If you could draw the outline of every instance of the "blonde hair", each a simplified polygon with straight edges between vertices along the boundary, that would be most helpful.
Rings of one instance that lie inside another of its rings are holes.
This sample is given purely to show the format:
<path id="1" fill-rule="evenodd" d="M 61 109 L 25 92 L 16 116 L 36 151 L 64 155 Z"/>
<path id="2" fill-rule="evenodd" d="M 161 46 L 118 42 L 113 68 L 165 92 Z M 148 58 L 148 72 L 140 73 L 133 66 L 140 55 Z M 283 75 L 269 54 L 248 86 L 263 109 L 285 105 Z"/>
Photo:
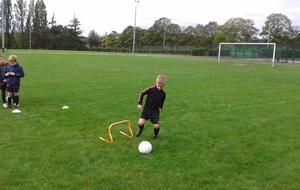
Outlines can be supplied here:
<path id="1" fill-rule="evenodd" d="M 8 62 L 12 64 L 17 62 L 17 56 L 15 55 L 10 55 L 8 59 Z"/>
<path id="2" fill-rule="evenodd" d="M 165 85 L 167 80 L 165 75 L 158 75 L 156 79 L 156 82 L 160 84 Z"/>

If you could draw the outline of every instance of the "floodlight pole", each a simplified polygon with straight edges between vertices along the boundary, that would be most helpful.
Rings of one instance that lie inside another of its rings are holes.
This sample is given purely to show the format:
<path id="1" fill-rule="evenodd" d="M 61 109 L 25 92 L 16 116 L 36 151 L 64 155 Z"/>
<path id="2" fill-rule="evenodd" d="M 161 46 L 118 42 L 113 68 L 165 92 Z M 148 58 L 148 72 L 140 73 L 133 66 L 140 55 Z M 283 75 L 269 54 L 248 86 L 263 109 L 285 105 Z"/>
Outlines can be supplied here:
<path id="1" fill-rule="evenodd" d="M 31 50 L 32 49 L 31 44 L 31 33 L 32 35 L 31 26 L 31 22 L 30 20 L 30 24 L 29 35 L 29 49 Z"/>
<path id="2" fill-rule="evenodd" d="M 4 54 L 5 50 L 5 41 L 4 37 L 5 39 L 4 30 L 4 0 L 2 0 L 2 9 L 1 7 L 2 11 L 2 17 L 1 15 L 2 25 L 1 29 L 2 33 L 2 51 Z"/>
<path id="3" fill-rule="evenodd" d="M 132 56 L 133 55 L 134 57 L 135 53 L 135 45 L 136 31 L 136 22 L 137 8 L 137 3 L 140 1 L 135 0 L 135 13 L 134 24 L 133 39 Z"/>

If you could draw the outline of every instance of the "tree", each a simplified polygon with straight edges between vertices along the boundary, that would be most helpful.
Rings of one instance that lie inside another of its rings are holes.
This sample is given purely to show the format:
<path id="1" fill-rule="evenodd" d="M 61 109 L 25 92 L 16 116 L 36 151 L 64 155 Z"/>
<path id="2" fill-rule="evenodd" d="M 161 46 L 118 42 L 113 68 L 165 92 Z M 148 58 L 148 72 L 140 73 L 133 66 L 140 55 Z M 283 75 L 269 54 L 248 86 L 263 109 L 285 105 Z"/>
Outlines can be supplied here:
<path id="1" fill-rule="evenodd" d="M 133 33 L 134 27 L 130 26 L 129 26 L 128 27 L 124 29 L 122 33 L 121 32 L 118 42 L 120 43 L 118 43 L 120 47 L 128 47 L 128 48 L 132 47 L 133 43 Z M 137 44 L 138 40 L 139 42 L 138 37 L 138 32 L 140 29 L 141 28 L 137 27 L 136 28 L 136 46 L 138 46 L 138 42 Z"/>
<path id="2" fill-rule="evenodd" d="M 166 29 L 164 33 L 165 43 L 165 47 L 166 45 L 168 46 L 172 46 L 179 45 L 179 39 L 181 35 L 181 29 L 179 25 L 177 24 L 173 24 L 171 23 L 166 26 Z"/>
<path id="3" fill-rule="evenodd" d="M 165 17 L 163 17 L 158 20 L 156 20 L 154 24 L 148 29 L 146 34 L 145 37 L 145 42 L 150 45 L 161 46 L 161 44 L 164 48 L 166 43 L 165 41 L 166 37 L 167 26 L 171 24 L 171 20 Z"/>
<path id="4" fill-rule="evenodd" d="M 292 36 L 293 32 L 292 23 L 290 19 L 287 16 L 280 13 L 274 13 L 268 16 L 262 29 L 262 31 L 260 35 L 266 40 L 269 42 L 280 43 L 284 43 L 291 39 L 290 37 Z"/>
<path id="5" fill-rule="evenodd" d="M 123 30 L 123 32 L 119 35 L 118 42 L 118 47 L 122 47 L 131 49 L 131 48 L 133 45 L 133 33 L 134 27 L 132 26 L 128 26 L 127 28 Z M 136 27 L 135 41 L 135 45 L 136 47 L 140 47 L 143 46 L 143 42 L 145 34 L 145 30 L 139 27 Z"/>
<path id="6" fill-rule="evenodd" d="M 220 25 L 217 24 L 217 22 L 212 21 L 210 22 L 206 25 L 204 27 L 203 33 L 204 35 L 203 46 L 208 49 L 208 48 L 212 48 L 213 43 L 216 33 L 218 33 L 220 30 Z"/>
<path id="7" fill-rule="evenodd" d="M 204 26 L 201 24 L 197 24 L 193 32 L 194 34 L 194 35 L 203 33 L 204 29 Z"/>
<path id="8" fill-rule="evenodd" d="M 14 4 L 15 15 L 15 19 L 16 31 L 19 35 L 19 41 L 18 39 L 19 48 L 24 48 L 26 43 L 27 37 L 26 39 L 25 27 L 25 23 L 27 15 L 27 5 L 25 0 L 17 0 L 15 6 Z"/>
<path id="9" fill-rule="evenodd" d="M 12 34 L 14 33 L 13 18 L 13 11 L 12 4 L 11 0 L 4 0 L 4 10 L 1 10 L 5 12 L 4 13 L 5 17 L 1 19 L 4 19 L 4 23 L 5 39 L 6 39 L 5 44 L 6 42 L 5 47 L 10 49 L 11 47 L 12 49 L 13 39 L 14 41 L 13 36 Z"/>
<path id="10" fill-rule="evenodd" d="M 220 31 L 216 35 L 215 41 L 220 42 L 249 42 L 253 41 L 258 33 L 258 29 L 254 27 L 254 21 L 253 21 L 249 19 L 244 19 L 239 17 L 237 18 L 232 18 L 227 21 L 220 27 Z"/>
<path id="11" fill-rule="evenodd" d="M 144 43 L 149 46 L 162 46 L 162 37 L 161 39 L 160 33 L 150 28 L 146 31 L 144 39 Z"/>
<path id="12" fill-rule="evenodd" d="M 67 38 L 69 42 L 68 45 L 69 43 L 68 47 L 73 50 L 82 50 L 86 49 L 85 45 L 84 45 L 83 41 L 81 41 L 80 37 L 83 31 L 80 28 L 81 23 L 80 22 L 76 17 L 74 14 L 74 18 L 70 21 L 68 33 L 67 31 Z"/>
<path id="13" fill-rule="evenodd" d="M 293 29 L 293 33 L 291 35 L 291 42 L 289 43 L 296 44 L 300 44 L 300 26 L 294 26 Z"/>
<path id="14" fill-rule="evenodd" d="M 68 48 L 67 44 L 65 40 L 66 40 L 66 35 L 69 29 L 65 26 L 65 27 L 61 25 L 54 25 L 50 28 L 50 32 L 49 39 L 50 43 L 49 43 L 47 48 L 57 50 L 61 50 L 68 49 Z"/>
<path id="15" fill-rule="evenodd" d="M 102 38 L 101 42 L 101 46 L 106 48 L 111 47 L 116 47 L 118 45 L 118 41 L 120 34 L 119 34 L 115 31 L 113 31 L 109 34 L 106 33 L 104 37 Z"/>
<path id="16" fill-rule="evenodd" d="M 204 26 L 201 24 L 197 24 L 194 30 L 194 36 L 193 40 L 195 45 L 197 46 L 195 47 L 199 47 L 203 46 L 204 36 Z"/>
<path id="17" fill-rule="evenodd" d="M 128 26 L 120 35 L 115 31 L 100 37 L 94 30 L 90 31 L 87 39 L 80 35 L 84 32 L 80 29 L 81 23 L 75 15 L 68 26 L 56 25 L 54 14 L 48 23 L 47 16 L 46 6 L 43 0 L 29 0 L 29 6 L 25 0 L 15 0 L 16 3 L 12 6 L 12 0 L 3 0 L 5 5 L 4 14 L 4 26 L 1 27 L 5 30 L 5 48 L 24 48 L 29 47 L 31 50 L 31 43 L 35 49 L 55 49 L 78 50 L 85 50 L 87 42 L 90 47 L 97 47 L 100 45 L 105 47 L 132 48 L 134 27 Z M 195 46 L 205 50 L 211 49 L 214 42 L 258 42 L 258 29 L 254 27 L 254 23 L 251 19 L 236 18 L 232 18 L 220 26 L 216 22 L 212 21 L 205 25 L 199 24 L 195 26 L 181 27 L 177 24 L 171 23 L 170 18 L 162 17 L 154 22 L 154 24 L 147 30 L 136 26 L 136 46 L 140 47 L 147 46 L 159 46 L 164 48 L 167 46 Z M 264 41 L 274 42 L 279 43 L 300 44 L 300 27 L 292 26 L 289 18 L 283 14 L 273 13 L 267 19 L 260 35 L 262 36 Z"/>
<path id="18" fill-rule="evenodd" d="M 34 0 L 30 0 L 27 17 L 26 22 L 25 31 L 25 35 L 27 36 L 25 41 L 24 48 L 27 47 L 30 49 L 31 49 L 32 39 L 31 40 L 32 36 L 32 21 L 34 17 Z"/>
<path id="19" fill-rule="evenodd" d="M 118 41 L 120 34 L 119 35 L 116 31 L 112 31 L 108 36 L 108 40 L 109 38 L 108 43 L 108 47 L 113 47 L 117 46 L 118 42 Z"/>
<path id="20" fill-rule="evenodd" d="M 99 47 L 100 45 L 100 36 L 95 30 L 91 30 L 89 33 L 88 38 L 88 43 L 90 47 Z"/>
<path id="21" fill-rule="evenodd" d="M 52 27 L 56 25 L 56 22 L 54 14 L 53 15 L 50 22 L 49 23 L 50 26 Z"/>
<path id="22" fill-rule="evenodd" d="M 193 26 L 189 26 L 183 30 L 181 34 L 180 40 L 180 44 L 184 46 L 186 45 L 186 46 L 190 45 L 194 45 L 193 41 L 194 35 L 194 28 Z"/>
<path id="23" fill-rule="evenodd" d="M 73 30 L 79 37 L 83 32 L 80 28 L 81 23 L 80 22 L 76 17 L 74 14 L 74 18 L 70 21 L 69 28 Z"/>
<path id="24" fill-rule="evenodd" d="M 215 22 L 210 21 L 207 25 L 203 26 L 204 25 L 197 25 L 195 29 L 195 33 L 194 40 L 197 47 L 203 47 L 207 49 L 211 48 L 214 40 L 217 33 L 220 32 L 220 26 Z"/>
<path id="25" fill-rule="evenodd" d="M 46 48 L 48 41 L 47 29 L 48 29 L 47 13 L 45 4 L 44 4 L 43 0 L 37 0 L 36 4 L 35 2 L 33 21 L 33 44 L 35 48 Z"/>

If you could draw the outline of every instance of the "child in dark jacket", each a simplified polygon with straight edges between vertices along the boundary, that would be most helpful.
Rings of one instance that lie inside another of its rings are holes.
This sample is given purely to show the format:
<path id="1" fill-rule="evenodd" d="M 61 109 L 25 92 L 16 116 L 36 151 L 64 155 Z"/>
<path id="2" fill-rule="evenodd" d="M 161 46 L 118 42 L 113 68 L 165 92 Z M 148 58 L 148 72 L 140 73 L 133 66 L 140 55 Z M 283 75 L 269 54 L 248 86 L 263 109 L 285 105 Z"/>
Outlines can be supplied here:
<path id="1" fill-rule="evenodd" d="M 0 85 L 1 93 L 2 103 L 5 108 L 7 107 L 6 98 L 6 77 L 4 76 L 4 72 L 7 66 L 7 64 L 5 60 L 3 55 L 1 53 L 0 56 Z"/>
<path id="2" fill-rule="evenodd" d="M 17 57 L 15 55 L 11 55 L 8 59 L 9 64 L 5 70 L 4 74 L 5 73 L 7 85 L 8 99 L 8 103 L 7 108 L 9 108 L 11 107 L 12 97 L 15 104 L 15 107 L 18 108 L 19 106 L 19 94 L 20 82 L 20 78 L 24 77 L 25 75 L 23 69 L 19 64 L 17 61 Z"/>

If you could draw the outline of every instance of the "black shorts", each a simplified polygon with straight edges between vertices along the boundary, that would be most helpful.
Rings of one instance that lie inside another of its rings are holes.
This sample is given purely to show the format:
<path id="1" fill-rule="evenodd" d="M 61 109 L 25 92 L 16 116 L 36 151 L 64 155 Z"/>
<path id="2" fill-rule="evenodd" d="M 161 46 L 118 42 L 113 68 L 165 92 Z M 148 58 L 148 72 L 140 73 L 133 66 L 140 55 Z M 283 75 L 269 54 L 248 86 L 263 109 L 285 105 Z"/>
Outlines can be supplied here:
<path id="1" fill-rule="evenodd" d="M 15 93 L 19 92 L 19 87 L 7 87 L 7 92 L 10 92 Z"/>
<path id="2" fill-rule="evenodd" d="M 149 119 L 153 124 L 159 124 L 159 117 L 160 111 L 153 111 L 155 112 L 151 111 L 143 110 L 141 114 L 140 118 L 147 120 Z"/>

